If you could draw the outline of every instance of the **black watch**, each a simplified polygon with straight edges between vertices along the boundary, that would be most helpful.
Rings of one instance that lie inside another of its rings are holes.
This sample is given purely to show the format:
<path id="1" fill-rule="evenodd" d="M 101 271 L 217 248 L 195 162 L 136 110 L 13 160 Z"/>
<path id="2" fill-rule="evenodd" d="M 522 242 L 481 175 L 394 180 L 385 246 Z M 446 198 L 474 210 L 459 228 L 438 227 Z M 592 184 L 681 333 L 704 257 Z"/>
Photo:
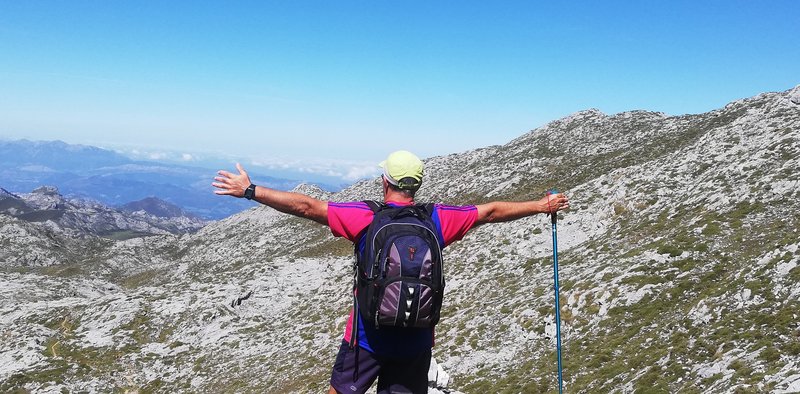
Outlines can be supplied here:
<path id="1" fill-rule="evenodd" d="M 256 185 L 254 184 L 250 184 L 250 186 L 245 190 L 244 194 L 244 198 L 251 200 L 255 197 L 255 193 Z"/>

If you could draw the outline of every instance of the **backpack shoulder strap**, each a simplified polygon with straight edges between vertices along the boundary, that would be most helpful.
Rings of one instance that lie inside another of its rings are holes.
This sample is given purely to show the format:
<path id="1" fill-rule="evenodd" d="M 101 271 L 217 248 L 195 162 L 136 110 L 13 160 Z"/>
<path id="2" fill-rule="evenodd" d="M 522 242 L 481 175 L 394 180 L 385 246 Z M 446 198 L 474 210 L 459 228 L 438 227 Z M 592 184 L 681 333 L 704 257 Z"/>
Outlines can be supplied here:
<path id="1" fill-rule="evenodd" d="M 427 203 L 423 204 L 417 204 L 417 206 L 423 210 L 428 216 L 432 218 L 433 217 L 434 207 L 435 204 L 431 203 Z"/>
<path id="2" fill-rule="evenodd" d="M 379 212 L 381 210 L 387 206 L 385 203 L 372 200 L 364 200 L 363 202 L 375 213 Z"/>

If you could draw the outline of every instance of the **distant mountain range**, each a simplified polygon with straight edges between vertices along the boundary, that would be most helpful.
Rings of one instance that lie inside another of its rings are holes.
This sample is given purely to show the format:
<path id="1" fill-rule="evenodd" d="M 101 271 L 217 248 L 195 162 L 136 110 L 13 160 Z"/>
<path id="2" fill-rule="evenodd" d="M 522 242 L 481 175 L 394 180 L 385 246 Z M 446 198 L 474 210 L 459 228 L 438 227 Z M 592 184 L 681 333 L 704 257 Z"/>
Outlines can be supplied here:
<path id="1" fill-rule="evenodd" d="M 207 222 L 193 215 L 186 213 L 179 207 L 162 200 L 151 197 L 127 204 L 117 210 L 92 200 L 68 199 L 60 194 L 57 188 L 50 186 L 42 186 L 29 193 L 17 195 L 0 188 L 0 215 L 7 215 L 28 223 L 39 223 L 50 222 L 59 229 L 81 235 L 99 236 L 114 239 L 124 239 L 159 234 L 181 234 L 194 232 L 205 226 Z"/>
<path id="2" fill-rule="evenodd" d="M 93 199 L 111 206 L 119 206 L 150 197 L 155 197 L 173 204 L 190 213 L 206 219 L 221 219 L 253 206 L 253 202 L 219 197 L 213 194 L 211 184 L 218 169 L 204 168 L 148 161 L 133 160 L 115 152 L 91 146 L 69 144 L 59 141 L 0 141 L 0 187 L 15 193 L 26 193 L 42 186 L 53 186 L 66 196 Z M 288 190 L 297 186 L 301 181 L 260 175 L 256 173 L 251 175 L 255 182 L 275 189 Z M 320 185 L 329 190 L 338 190 L 336 186 Z"/>

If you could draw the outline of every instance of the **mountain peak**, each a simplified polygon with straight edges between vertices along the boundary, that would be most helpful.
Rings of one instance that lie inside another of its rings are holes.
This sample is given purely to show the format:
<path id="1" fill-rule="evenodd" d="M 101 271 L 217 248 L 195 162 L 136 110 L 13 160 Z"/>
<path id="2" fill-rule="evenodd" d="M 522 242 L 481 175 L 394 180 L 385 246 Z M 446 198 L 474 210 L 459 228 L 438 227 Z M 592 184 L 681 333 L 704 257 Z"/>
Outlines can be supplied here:
<path id="1" fill-rule="evenodd" d="M 162 218 L 193 217 L 194 216 L 188 214 L 178 206 L 156 197 L 151 196 L 140 200 L 127 203 L 120 207 L 122 210 L 132 212 L 143 211 L 154 216 Z"/>
<path id="2" fill-rule="evenodd" d="M 606 117 L 607 115 L 600 110 L 596 108 L 588 108 L 590 109 L 581 110 L 567 116 L 562 120 L 584 120 L 588 118 Z"/>
<path id="3" fill-rule="evenodd" d="M 796 105 L 800 105 L 800 85 L 798 85 L 792 89 L 788 91 L 788 96 L 790 101 Z"/>
<path id="4" fill-rule="evenodd" d="M 55 210 L 62 209 L 66 203 L 64 196 L 61 195 L 57 187 L 53 186 L 41 186 L 22 196 L 27 204 L 36 209 L 41 210 Z"/>
<path id="5" fill-rule="evenodd" d="M 57 187 L 45 185 L 37 188 L 30 193 L 37 194 L 48 196 L 60 196 L 60 193 Z"/>
<path id="6" fill-rule="evenodd" d="M 314 184 L 302 183 L 293 189 L 292 192 L 300 193 L 305 194 L 318 199 L 328 199 L 331 197 L 332 193 L 326 191 Z"/>

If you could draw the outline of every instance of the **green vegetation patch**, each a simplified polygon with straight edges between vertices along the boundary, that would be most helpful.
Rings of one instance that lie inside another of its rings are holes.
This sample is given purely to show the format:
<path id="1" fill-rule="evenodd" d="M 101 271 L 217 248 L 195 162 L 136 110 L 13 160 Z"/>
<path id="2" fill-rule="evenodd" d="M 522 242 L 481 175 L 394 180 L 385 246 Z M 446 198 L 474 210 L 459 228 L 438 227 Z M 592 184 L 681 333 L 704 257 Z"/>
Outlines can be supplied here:
<path id="1" fill-rule="evenodd" d="M 148 285 L 155 285 L 158 279 L 163 279 L 163 274 L 167 271 L 164 269 L 153 269 L 140 272 L 129 276 L 125 278 L 122 282 L 122 286 L 126 288 L 132 289 L 138 287 Z"/>
<path id="2" fill-rule="evenodd" d="M 156 235 L 148 232 L 137 231 L 131 230 L 113 230 L 100 233 L 99 235 L 106 238 L 113 240 L 120 241 L 128 240 L 129 239 L 146 237 Z"/>
<path id="3" fill-rule="evenodd" d="M 81 264 L 73 263 L 54 265 L 42 268 L 40 272 L 45 275 L 59 277 L 64 278 L 73 277 L 85 274 Z"/>

